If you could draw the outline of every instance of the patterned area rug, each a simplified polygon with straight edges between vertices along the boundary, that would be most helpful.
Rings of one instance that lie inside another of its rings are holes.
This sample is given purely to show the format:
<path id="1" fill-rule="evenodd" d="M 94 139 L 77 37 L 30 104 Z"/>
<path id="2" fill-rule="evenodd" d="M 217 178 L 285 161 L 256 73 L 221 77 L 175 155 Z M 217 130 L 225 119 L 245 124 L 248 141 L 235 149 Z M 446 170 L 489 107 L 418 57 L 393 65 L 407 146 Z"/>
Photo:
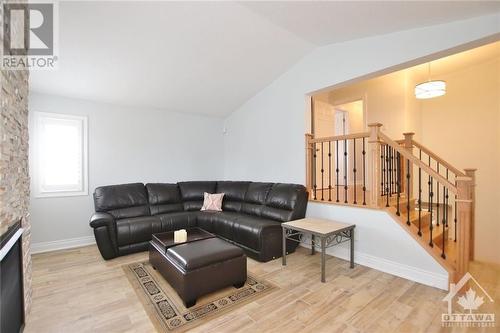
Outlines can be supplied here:
<path id="1" fill-rule="evenodd" d="M 199 298 L 195 306 L 188 309 L 184 305 L 182 301 L 175 291 L 157 271 L 153 269 L 149 262 L 140 262 L 122 266 L 125 272 L 152 321 L 159 332 L 182 332 L 200 325 L 221 315 L 227 311 L 231 311 L 270 292 L 279 288 L 264 279 L 258 279 L 249 275 L 244 287 L 237 289 L 233 287 L 229 287 L 214 293 Z"/>

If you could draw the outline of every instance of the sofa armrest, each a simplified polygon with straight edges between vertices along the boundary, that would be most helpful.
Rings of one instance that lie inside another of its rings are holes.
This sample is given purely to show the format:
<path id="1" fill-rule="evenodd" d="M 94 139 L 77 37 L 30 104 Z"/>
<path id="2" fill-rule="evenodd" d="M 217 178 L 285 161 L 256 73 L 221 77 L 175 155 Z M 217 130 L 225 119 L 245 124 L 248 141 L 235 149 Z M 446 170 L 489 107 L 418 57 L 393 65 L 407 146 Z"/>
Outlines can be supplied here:
<path id="1" fill-rule="evenodd" d="M 90 223 L 89 223 L 92 228 L 97 228 L 102 226 L 106 226 L 111 227 L 114 223 L 114 219 L 112 215 L 108 213 L 102 212 L 97 212 L 92 215 L 90 219 Z"/>
<path id="2" fill-rule="evenodd" d="M 111 214 L 102 212 L 97 212 L 92 215 L 90 219 L 90 226 L 94 229 L 94 234 L 98 248 L 103 258 L 107 260 L 114 258 L 118 256 L 118 249 L 116 233 L 116 224 L 114 218 Z"/>

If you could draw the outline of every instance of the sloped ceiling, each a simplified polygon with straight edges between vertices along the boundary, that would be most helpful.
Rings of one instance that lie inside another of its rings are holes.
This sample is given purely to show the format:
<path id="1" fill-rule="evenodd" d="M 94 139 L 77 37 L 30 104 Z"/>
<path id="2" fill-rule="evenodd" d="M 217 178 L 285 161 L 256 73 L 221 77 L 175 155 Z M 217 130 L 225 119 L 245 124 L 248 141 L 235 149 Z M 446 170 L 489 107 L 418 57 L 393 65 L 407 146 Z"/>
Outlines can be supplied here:
<path id="1" fill-rule="evenodd" d="M 241 2 L 60 2 L 59 15 L 59 65 L 56 71 L 31 71 L 31 91 L 127 106 L 158 108 L 173 111 L 220 116 L 227 115 L 271 82 L 298 60 L 316 47 L 341 41 L 442 23 L 486 14 L 500 10 L 500 3 L 496 2 L 417 2 L 413 3 L 391 2 Z"/>

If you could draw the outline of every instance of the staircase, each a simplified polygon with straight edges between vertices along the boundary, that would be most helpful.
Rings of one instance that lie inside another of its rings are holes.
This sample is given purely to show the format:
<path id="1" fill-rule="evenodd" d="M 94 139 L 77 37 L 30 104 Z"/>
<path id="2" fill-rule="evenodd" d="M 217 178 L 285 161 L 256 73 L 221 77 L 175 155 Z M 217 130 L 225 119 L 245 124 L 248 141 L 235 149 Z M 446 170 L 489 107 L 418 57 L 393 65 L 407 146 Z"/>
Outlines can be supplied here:
<path id="1" fill-rule="evenodd" d="M 413 139 L 414 133 L 404 133 L 404 139 L 395 141 L 380 131 L 381 123 L 369 124 L 370 131 L 335 137 L 315 138 L 310 134 L 306 134 L 306 160 L 307 180 L 306 185 L 310 194 L 310 200 L 319 202 L 373 208 L 385 210 L 443 267 L 448 271 L 450 282 L 457 282 L 468 270 L 469 261 L 473 259 L 474 208 L 475 202 L 474 190 L 475 180 L 475 169 L 468 169 L 461 171 L 418 142 Z"/>

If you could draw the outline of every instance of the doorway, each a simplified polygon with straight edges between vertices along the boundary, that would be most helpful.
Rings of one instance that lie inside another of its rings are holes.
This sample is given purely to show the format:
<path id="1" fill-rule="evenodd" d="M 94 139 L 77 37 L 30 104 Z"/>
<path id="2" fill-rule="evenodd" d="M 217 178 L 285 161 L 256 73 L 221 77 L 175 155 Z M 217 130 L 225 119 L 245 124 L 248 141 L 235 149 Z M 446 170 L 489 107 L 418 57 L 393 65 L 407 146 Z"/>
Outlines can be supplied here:
<path id="1" fill-rule="evenodd" d="M 334 137 L 339 137 L 355 133 L 365 132 L 365 119 L 364 103 L 363 99 L 358 99 L 343 103 L 331 103 L 328 98 L 323 97 L 318 99 L 313 100 L 314 105 L 312 115 L 312 131 L 315 138 Z M 354 185 L 354 180 L 351 172 L 349 171 L 354 162 L 353 157 L 353 148 L 348 140 L 341 140 L 336 142 L 330 148 L 323 147 L 324 152 L 321 151 L 321 144 L 315 147 L 318 158 L 316 165 L 317 184 L 331 184 L 335 187 L 342 187 Z M 322 166 L 331 165 L 335 171 L 330 174 L 321 171 Z M 327 178 L 332 176 L 332 180 Z"/>

